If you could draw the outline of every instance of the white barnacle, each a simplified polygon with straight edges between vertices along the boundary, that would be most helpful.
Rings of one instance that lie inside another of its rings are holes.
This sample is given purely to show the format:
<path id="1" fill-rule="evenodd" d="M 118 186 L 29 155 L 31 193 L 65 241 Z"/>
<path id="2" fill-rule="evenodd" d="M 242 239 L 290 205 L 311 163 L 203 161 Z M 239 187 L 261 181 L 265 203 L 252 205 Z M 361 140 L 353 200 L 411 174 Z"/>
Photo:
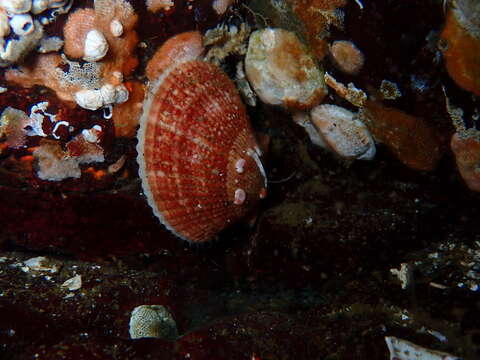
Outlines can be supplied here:
<path id="1" fill-rule="evenodd" d="M 245 159 L 241 158 L 240 159 L 239 158 L 235 164 L 235 166 L 236 172 L 240 174 L 244 172 L 245 171 L 244 167 L 246 163 Z"/>
<path id="2" fill-rule="evenodd" d="M 100 94 L 103 100 L 103 104 L 111 104 L 115 103 L 116 98 L 115 97 L 116 93 L 115 88 L 113 85 L 109 84 L 104 84 L 100 89 Z"/>
<path id="3" fill-rule="evenodd" d="M 10 26 L 15 34 L 19 36 L 23 36 L 29 34 L 33 32 L 35 28 L 31 15 L 27 14 L 17 14 L 19 15 L 14 15 L 10 20 Z"/>
<path id="4" fill-rule="evenodd" d="M 39 21 L 34 20 L 32 28 L 34 30 L 22 36 L 19 36 L 18 39 L 13 38 L 9 39 L 6 43 L 4 47 L 0 47 L 0 66 L 6 66 L 10 64 L 15 63 L 23 58 L 29 51 L 34 49 L 40 41 L 43 36 L 43 28 Z"/>
<path id="5" fill-rule="evenodd" d="M 104 105 L 100 90 L 81 90 L 76 92 L 74 96 L 77 104 L 81 107 L 85 109 L 92 110 L 96 110 L 100 108 Z"/>
<path id="6" fill-rule="evenodd" d="M 84 48 L 84 54 L 83 59 L 86 61 L 93 62 L 101 60 L 107 53 L 109 48 L 108 43 L 103 33 L 95 29 L 88 32 L 85 39 Z"/>
<path id="7" fill-rule="evenodd" d="M 240 205 L 244 203 L 246 199 L 246 193 L 243 189 L 239 188 L 235 190 L 234 197 L 234 204 L 236 205 Z"/>
<path id="8" fill-rule="evenodd" d="M 110 24 L 110 30 L 113 36 L 118 37 L 120 37 L 123 33 L 123 26 L 121 22 L 117 19 L 113 19 Z"/>

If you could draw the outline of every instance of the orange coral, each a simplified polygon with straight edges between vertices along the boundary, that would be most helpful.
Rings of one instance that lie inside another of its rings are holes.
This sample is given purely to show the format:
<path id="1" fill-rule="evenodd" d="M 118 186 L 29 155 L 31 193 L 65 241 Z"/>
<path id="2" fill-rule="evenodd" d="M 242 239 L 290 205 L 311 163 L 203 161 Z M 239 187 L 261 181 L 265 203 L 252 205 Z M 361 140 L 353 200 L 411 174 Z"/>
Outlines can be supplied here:
<path id="1" fill-rule="evenodd" d="M 20 85 L 23 87 L 29 88 L 35 85 L 47 86 L 52 89 L 61 100 L 72 103 L 74 100 L 73 96 L 74 92 L 80 90 L 80 85 L 66 82 L 62 82 L 59 76 L 59 67 L 63 62 L 60 55 L 53 53 L 41 54 L 37 56 L 34 62 L 22 65 L 18 70 L 14 69 L 10 69 L 5 72 L 5 76 L 6 80 Z"/>
<path id="2" fill-rule="evenodd" d="M 441 154 L 440 149 L 440 142 L 436 133 L 423 119 L 409 115 L 397 109 L 386 107 L 378 103 L 367 101 L 366 106 L 360 110 L 359 116 L 367 126 L 377 141 L 385 144 L 399 160 L 409 167 L 418 170 L 433 170 L 436 166 Z"/>
<path id="3" fill-rule="evenodd" d="M 359 72 L 363 66 L 365 61 L 363 53 L 350 41 L 336 41 L 332 43 L 329 49 L 330 50 L 330 54 L 336 66 L 343 72 L 349 74 L 355 74 Z"/>
<path id="4" fill-rule="evenodd" d="M 67 56 L 75 58 L 82 58 L 84 54 L 84 44 L 87 33 L 95 28 L 95 11 L 89 7 L 85 9 L 80 9 L 70 14 L 63 30 L 64 32 L 64 51 Z"/>
<path id="5" fill-rule="evenodd" d="M 116 136 L 131 137 L 135 136 L 140 117 L 142 113 L 142 109 L 145 92 L 144 85 L 137 81 L 130 81 L 125 83 L 125 85 L 129 91 L 130 95 L 128 101 L 120 104 L 116 104 L 113 108 L 113 114 L 112 116 L 115 127 L 115 132 Z"/>
<path id="6" fill-rule="evenodd" d="M 444 55 L 447 70 L 451 78 L 461 87 L 466 90 L 473 92 L 475 95 L 480 96 L 480 38 L 478 34 L 480 30 L 476 24 L 465 23 L 465 20 L 461 21 L 464 17 L 473 16 L 480 17 L 480 8 L 477 4 L 477 8 L 473 10 L 471 14 L 466 14 L 460 9 L 451 8 L 447 16 L 446 25 L 441 35 L 442 38 L 446 43 Z M 468 1 L 463 1 L 463 3 L 468 3 Z"/>
<path id="7" fill-rule="evenodd" d="M 332 24 L 340 28 L 343 28 L 343 14 L 339 12 L 338 8 L 345 6 L 347 2 L 346 0 L 289 0 L 293 11 L 297 17 L 301 20 L 306 29 L 306 35 L 310 46 L 314 54 L 318 60 L 322 60 L 328 52 L 328 44 L 326 40 L 329 34 L 329 28 Z"/>
<path id="8" fill-rule="evenodd" d="M 478 138 L 472 136 L 470 137 L 462 137 L 459 133 L 455 133 L 452 137 L 450 145 L 455 156 L 458 169 L 462 177 L 470 189 L 474 191 L 480 192 L 480 142 Z"/>
<path id="9" fill-rule="evenodd" d="M 5 80 L 16 83 L 24 87 L 30 87 L 37 85 L 48 87 L 55 91 L 59 98 L 72 103 L 76 101 L 79 105 L 88 109 L 94 109 L 94 107 L 85 105 L 77 94 L 84 90 L 98 91 L 105 85 L 119 86 L 122 91 L 123 78 L 132 74 L 138 64 L 138 60 L 135 53 L 138 38 L 134 29 L 138 19 L 131 5 L 123 0 L 96 0 L 94 9 L 83 9 L 70 14 L 65 31 L 65 50 L 69 56 L 82 56 L 84 49 L 84 41 L 79 41 L 85 32 L 91 33 L 91 26 L 105 38 L 109 45 L 107 54 L 100 61 L 83 63 L 72 61 L 57 54 L 42 54 L 37 56 L 34 63 L 21 65 L 18 70 L 12 69 L 6 70 Z M 113 102 L 120 102 L 125 101 L 127 97 L 124 93 L 122 97 L 115 98 Z M 95 108 L 112 104 L 111 95 L 105 103 L 100 104 Z M 83 29 L 82 20 L 87 23 L 85 31 L 78 29 Z M 93 92 L 90 96 L 100 95 Z M 94 13 L 94 18 L 92 21 L 92 13 Z M 67 65 L 65 71 L 63 65 Z"/>
<path id="10" fill-rule="evenodd" d="M 103 69 L 103 76 L 107 78 L 112 73 L 119 71 L 125 76 L 130 76 L 138 64 L 138 60 L 135 54 L 138 41 L 138 37 L 134 29 L 138 21 L 138 17 L 129 3 L 123 0 L 99 0 L 95 2 L 95 24 L 98 29 L 102 31 L 110 46 L 110 50 L 105 59 L 105 65 Z M 112 21 L 117 21 L 121 24 L 123 32 L 121 36 L 116 36 L 111 30 L 111 25 Z"/>

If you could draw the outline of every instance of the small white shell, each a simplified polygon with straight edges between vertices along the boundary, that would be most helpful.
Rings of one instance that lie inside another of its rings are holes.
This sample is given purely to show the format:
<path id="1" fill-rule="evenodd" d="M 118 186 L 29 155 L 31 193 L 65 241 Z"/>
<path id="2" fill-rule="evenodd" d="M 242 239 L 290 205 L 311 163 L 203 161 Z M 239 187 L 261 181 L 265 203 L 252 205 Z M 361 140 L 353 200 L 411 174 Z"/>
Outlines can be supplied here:
<path id="1" fill-rule="evenodd" d="M 123 33 L 123 26 L 119 20 L 117 19 L 113 19 L 110 24 L 110 30 L 113 36 L 118 37 L 120 37 Z"/>
<path id="2" fill-rule="evenodd" d="M 344 108 L 335 105 L 323 104 L 312 109 L 311 114 L 312 122 L 317 130 L 321 138 L 326 145 L 328 149 L 342 157 L 355 159 L 370 160 L 375 156 L 376 150 L 375 143 L 370 133 L 365 125 L 355 117 L 355 114 Z"/>
<path id="3" fill-rule="evenodd" d="M 100 92 L 101 96 L 103 100 L 103 104 L 111 104 L 115 103 L 116 97 L 116 93 L 115 88 L 114 86 L 110 84 L 106 84 L 101 87 Z"/>
<path id="4" fill-rule="evenodd" d="M 127 88 L 122 84 L 120 85 L 115 87 L 115 103 L 122 103 L 127 101 L 129 97 L 129 92 Z"/>
<path id="5" fill-rule="evenodd" d="M 104 105 L 100 90 L 81 90 L 75 93 L 75 100 L 78 105 L 83 108 L 90 110 L 96 110 L 100 108 Z"/>
<path id="6" fill-rule="evenodd" d="M 83 58 L 85 61 L 89 61 L 93 62 L 101 60 L 107 53 L 109 48 L 108 43 L 103 33 L 95 29 L 88 32 L 85 39 L 84 48 L 84 54 Z"/>
<path id="7" fill-rule="evenodd" d="M 145 338 L 154 338 L 175 339 L 177 335 L 177 330 L 175 321 L 173 317 L 164 306 L 158 305 L 141 305 L 134 308 L 131 314 L 129 325 L 129 334 L 132 339 Z"/>
<path id="8" fill-rule="evenodd" d="M 425 348 L 411 342 L 398 338 L 391 336 L 386 336 L 385 340 L 390 353 L 390 359 L 403 360 L 408 360 L 412 359 L 421 360 L 460 360 L 460 358 L 450 354 Z"/>
<path id="9" fill-rule="evenodd" d="M 0 7 L 0 38 L 6 37 L 10 32 L 10 27 L 9 25 L 7 13 L 2 9 Z"/>
<path id="10" fill-rule="evenodd" d="M 21 14 L 17 15 L 14 15 L 10 20 L 10 25 L 12 29 L 15 34 L 20 36 L 24 36 L 33 32 L 35 29 L 32 18 L 29 14 Z"/>
<path id="11" fill-rule="evenodd" d="M 11 14 L 17 14 L 26 13 L 30 11 L 31 10 L 32 2 L 31 0 L 0 0 L 0 7 L 2 7 L 8 12 Z"/>
<path id="12" fill-rule="evenodd" d="M 35 48 L 40 41 L 43 35 L 43 27 L 38 21 L 34 21 L 34 25 L 33 27 L 34 31 L 26 35 L 21 36 L 17 39 L 9 39 L 4 46 L 0 47 L 0 66 L 6 66 L 16 62 L 23 58 L 27 53 Z"/>

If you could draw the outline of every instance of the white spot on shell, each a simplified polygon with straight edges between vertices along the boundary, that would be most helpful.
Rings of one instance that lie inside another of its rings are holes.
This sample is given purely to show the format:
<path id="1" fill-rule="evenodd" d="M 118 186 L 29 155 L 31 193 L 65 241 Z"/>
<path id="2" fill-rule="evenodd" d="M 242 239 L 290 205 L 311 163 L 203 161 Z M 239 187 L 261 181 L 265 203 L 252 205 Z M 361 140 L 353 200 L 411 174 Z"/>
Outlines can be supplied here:
<path id="1" fill-rule="evenodd" d="M 235 190 L 234 199 L 234 203 L 235 205 L 239 205 L 243 204 L 246 198 L 246 194 L 244 190 L 239 188 Z"/>
<path id="2" fill-rule="evenodd" d="M 29 14 L 18 14 L 20 15 L 15 15 L 11 18 L 10 23 L 10 25 L 14 33 L 19 36 L 23 36 L 32 33 L 35 29 L 32 18 Z"/>
<path id="3" fill-rule="evenodd" d="M 118 37 L 120 37 L 123 33 L 123 26 L 119 20 L 117 19 L 113 19 L 110 24 L 110 30 L 113 36 Z"/>
<path id="4" fill-rule="evenodd" d="M 235 164 L 235 166 L 236 172 L 240 174 L 244 172 L 245 171 L 244 167 L 246 162 L 245 160 L 241 158 L 240 160 L 239 158 Z"/>
<path id="5" fill-rule="evenodd" d="M 267 194 L 267 190 L 266 188 L 262 188 L 259 193 L 259 198 L 262 199 L 266 198 Z"/>
<path id="6" fill-rule="evenodd" d="M 164 306 L 158 305 L 141 305 L 134 308 L 131 314 L 129 325 L 129 334 L 132 339 L 147 338 L 154 338 L 175 339 L 178 335 L 175 321 L 173 317 Z"/>
<path id="7" fill-rule="evenodd" d="M 93 62 L 101 60 L 107 53 L 109 48 L 108 43 L 103 33 L 95 29 L 88 32 L 85 39 L 84 48 L 84 53 L 83 60 Z"/>

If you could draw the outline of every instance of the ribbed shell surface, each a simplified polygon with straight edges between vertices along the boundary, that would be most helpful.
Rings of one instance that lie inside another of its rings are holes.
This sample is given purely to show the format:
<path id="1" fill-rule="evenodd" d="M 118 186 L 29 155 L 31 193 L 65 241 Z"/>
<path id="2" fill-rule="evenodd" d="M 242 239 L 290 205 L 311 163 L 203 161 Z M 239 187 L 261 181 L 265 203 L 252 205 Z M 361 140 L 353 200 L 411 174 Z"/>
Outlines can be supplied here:
<path id="1" fill-rule="evenodd" d="M 233 82 L 216 66 L 202 61 L 189 61 L 175 67 L 161 77 L 153 87 L 145 106 L 139 130 L 138 159 L 143 190 L 155 214 L 168 229 L 181 238 L 194 242 L 205 242 L 229 224 L 241 218 L 258 200 L 260 191 L 264 186 L 263 170 L 253 154 L 258 148 L 247 118 L 245 109 Z M 246 192 L 246 202 L 239 205 L 234 204 L 235 191 L 240 188 Z M 236 171 L 235 164 L 240 158 L 245 160 L 245 171 Z"/>

